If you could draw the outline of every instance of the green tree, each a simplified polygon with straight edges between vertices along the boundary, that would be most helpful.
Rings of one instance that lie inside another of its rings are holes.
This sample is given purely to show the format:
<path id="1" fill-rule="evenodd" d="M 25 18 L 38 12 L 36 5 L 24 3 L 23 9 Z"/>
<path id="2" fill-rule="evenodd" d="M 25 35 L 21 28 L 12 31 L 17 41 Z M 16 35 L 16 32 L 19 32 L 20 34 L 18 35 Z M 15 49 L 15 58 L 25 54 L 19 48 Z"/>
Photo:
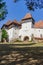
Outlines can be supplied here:
<path id="1" fill-rule="evenodd" d="M 43 0 L 24 0 L 26 5 L 29 10 L 33 10 L 33 11 L 38 8 L 40 9 L 43 8 Z M 21 0 L 14 0 L 15 3 Z"/>
<path id="2" fill-rule="evenodd" d="M 2 29 L 2 40 L 3 42 L 5 38 L 6 42 L 8 38 L 8 35 L 5 29 Z"/>
<path id="3" fill-rule="evenodd" d="M 0 21 L 5 19 L 7 13 L 6 4 L 4 1 L 5 0 L 0 0 Z"/>

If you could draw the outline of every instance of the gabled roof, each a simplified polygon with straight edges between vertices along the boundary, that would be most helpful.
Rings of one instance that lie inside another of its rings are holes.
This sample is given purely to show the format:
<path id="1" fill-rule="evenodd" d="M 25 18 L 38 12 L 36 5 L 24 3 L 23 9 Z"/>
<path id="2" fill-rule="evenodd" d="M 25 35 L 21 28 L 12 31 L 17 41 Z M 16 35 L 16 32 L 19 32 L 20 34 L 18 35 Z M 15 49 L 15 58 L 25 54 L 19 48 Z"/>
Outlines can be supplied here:
<path id="1" fill-rule="evenodd" d="M 20 25 L 20 23 L 16 21 L 17 20 L 11 21 L 10 20 L 6 23 L 4 24 L 8 26 L 14 24 Z"/>
<path id="2" fill-rule="evenodd" d="M 7 26 L 11 24 L 12 23 L 9 19 L 8 23 L 7 21 L 5 25 L 7 25 Z"/>
<path id="3" fill-rule="evenodd" d="M 13 23 L 18 25 L 22 25 L 20 23 L 15 20 L 14 19 Z"/>
<path id="4" fill-rule="evenodd" d="M 9 21 L 3 25 L 1 29 L 5 26 L 6 27 L 10 28 L 14 26 L 13 25 L 21 26 L 21 24 L 15 20 L 13 21 Z"/>
<path id="5" fill-rule="evenodd" d="M 35 23 L 34 26 L 36 28 L 43 28 L 43 21 L 41 19 L 40 21 Z"/>
<path id="6" fill-rule="evenodd" d="M 22 20 L 28 19 L 33 17 L 32 16 L 30 13 L 27 13 L 23 19 Z"/>

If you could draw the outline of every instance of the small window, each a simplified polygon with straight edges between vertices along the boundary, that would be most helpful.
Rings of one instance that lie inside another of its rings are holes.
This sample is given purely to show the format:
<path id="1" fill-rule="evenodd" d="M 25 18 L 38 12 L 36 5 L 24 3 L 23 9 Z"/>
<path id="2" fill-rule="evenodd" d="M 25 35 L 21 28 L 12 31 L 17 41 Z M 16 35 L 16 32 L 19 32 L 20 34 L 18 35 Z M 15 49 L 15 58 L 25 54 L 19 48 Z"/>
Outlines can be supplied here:
<path id="1" fill-rule="evenodd" d="M 40 33 L 40 30 L 39 31 Z"/>
<path id="2" fill-rule="evenodd" d="M 21 36 L 18 37 L 21 38 Z"/>
<path id="3" fill-rule="evenodd" d="M 42 38 L 42 34 L 40 34 L 41 39 Z"/>

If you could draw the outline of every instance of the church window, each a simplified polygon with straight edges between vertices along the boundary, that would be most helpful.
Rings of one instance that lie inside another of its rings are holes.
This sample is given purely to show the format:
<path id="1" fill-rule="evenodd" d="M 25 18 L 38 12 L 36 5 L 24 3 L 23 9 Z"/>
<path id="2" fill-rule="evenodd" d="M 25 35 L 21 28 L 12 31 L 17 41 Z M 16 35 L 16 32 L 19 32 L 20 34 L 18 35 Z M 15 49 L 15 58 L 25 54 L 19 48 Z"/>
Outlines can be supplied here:
<path id="1" fill-rule="evenodd" d="M 18 37 L 21 38 L 21 36 Z"/>
<path id="2" fill-rule="evenodd" d="M 42 34 L 40 34 L 41 39 L 42 38 Z"/>
<path id="3" fill-rule="evenodd" d="M 40 30 L 39 31 L 40 33 Z"/>

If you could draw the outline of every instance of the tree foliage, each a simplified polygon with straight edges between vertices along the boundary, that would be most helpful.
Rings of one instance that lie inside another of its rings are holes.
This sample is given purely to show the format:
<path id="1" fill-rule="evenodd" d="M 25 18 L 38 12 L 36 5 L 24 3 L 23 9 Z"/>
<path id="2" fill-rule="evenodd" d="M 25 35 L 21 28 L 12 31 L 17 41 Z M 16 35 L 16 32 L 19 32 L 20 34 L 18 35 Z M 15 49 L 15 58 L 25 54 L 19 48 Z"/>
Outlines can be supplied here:
<path id="1" fill-rule="evenodd" d="M 29 10 L 33 10 L 33 11 L 38 8 L 40 9 L 43 8 L 43 0 L 23 0 L 27 2 L 25 3 L 27 7 Z M 15 3 L 19 1 L 20 0 L 14 0 Z"/>
<path id="2" fill-rule="evenodd" d="M 6 4 L 4 1 L 5 0 L 0 0 L 0 21 L 4 19 L 5 19 L 7 13 Z"/>
<path id="3" fill-rule="evenodd" d="M 8 35 L 5 29 L 2 29 L 2 40 L 5 39 L 7 40 L 8 36 Z"/>

